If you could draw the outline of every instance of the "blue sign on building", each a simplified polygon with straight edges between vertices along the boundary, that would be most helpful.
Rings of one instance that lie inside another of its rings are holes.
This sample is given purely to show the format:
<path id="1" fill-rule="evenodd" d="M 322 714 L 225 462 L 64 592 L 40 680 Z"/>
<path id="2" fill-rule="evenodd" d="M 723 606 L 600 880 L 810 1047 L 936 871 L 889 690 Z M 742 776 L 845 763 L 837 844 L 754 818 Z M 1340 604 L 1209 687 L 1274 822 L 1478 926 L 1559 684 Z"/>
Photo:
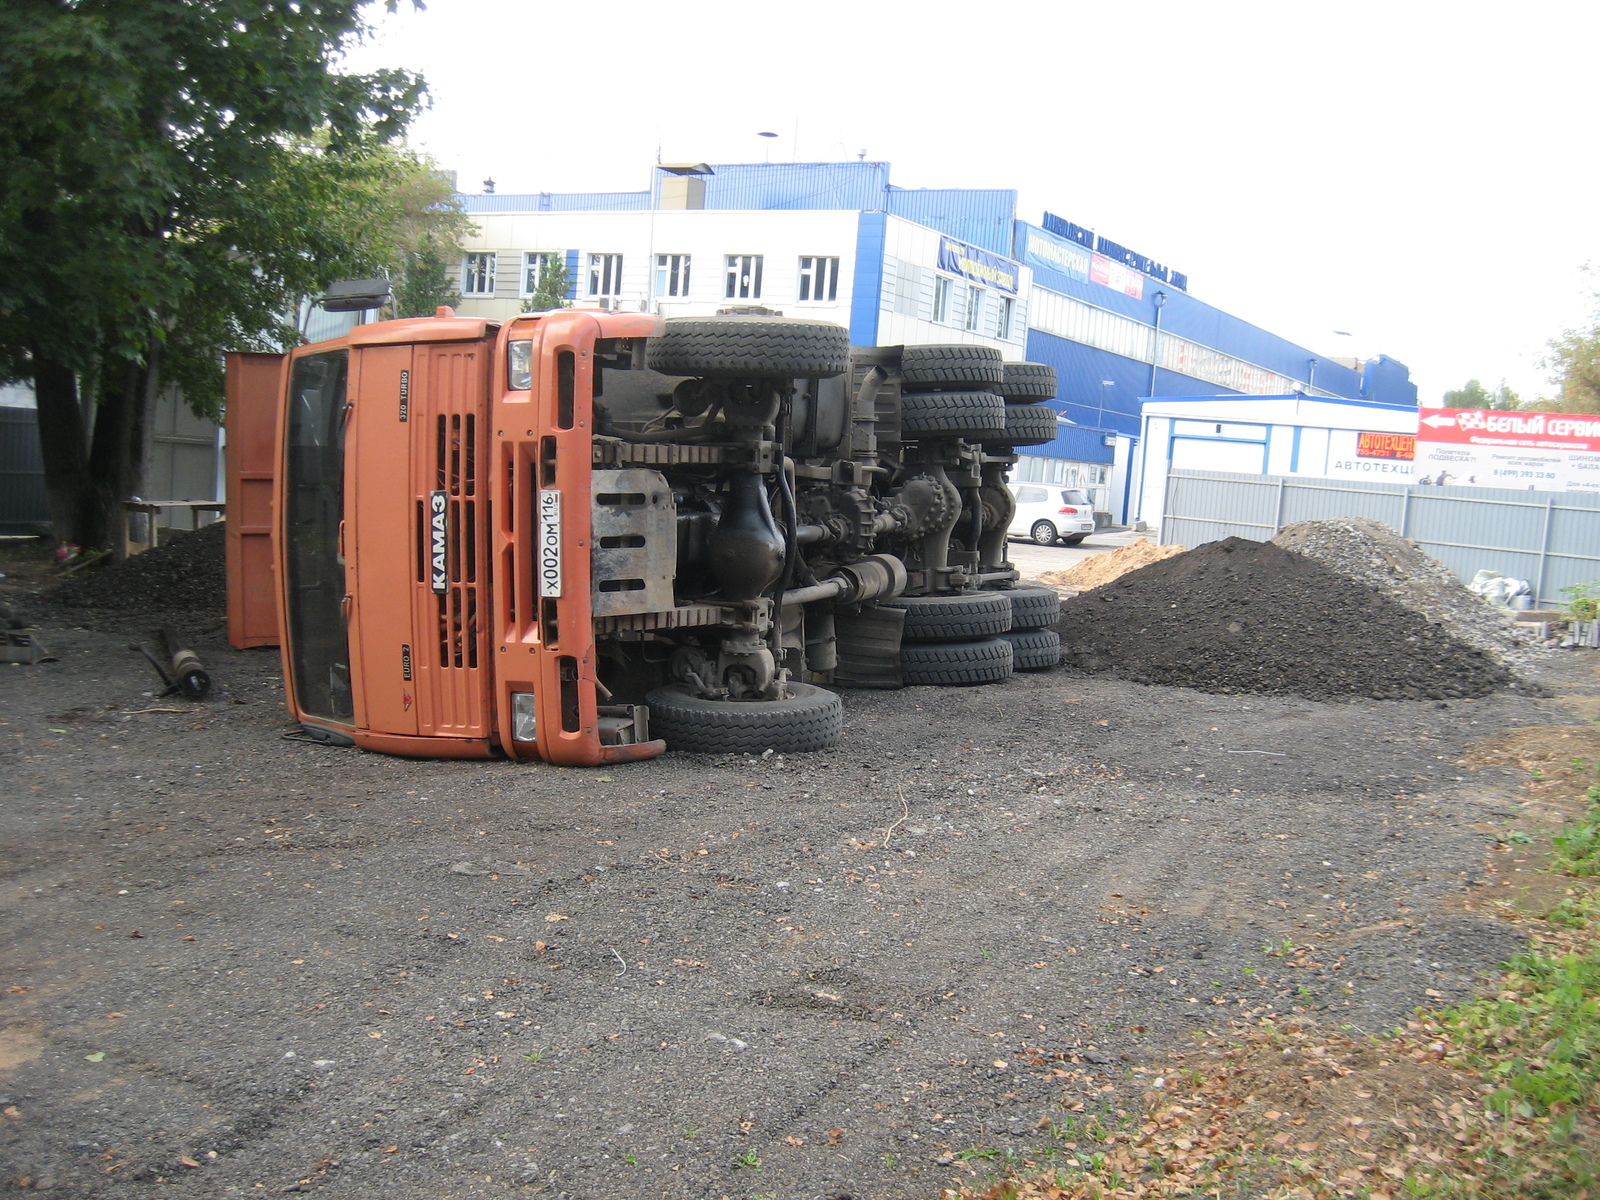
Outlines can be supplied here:
<path id="1" fill-rule="evenodd" d="M 1085 283 L 1090 279 L 1091 253 L 1066 239 L 1019 222 L 1017 250 L 1025 263 L 1034 268 L 1048 270 Z"/>
<path id="2" fill-rule="evenodd" d="M 941 237 L 938 255 L 938 268 L 1014 294 L 1019 291 L 1019 269 L 1016 263 L 950 237 Z"/>

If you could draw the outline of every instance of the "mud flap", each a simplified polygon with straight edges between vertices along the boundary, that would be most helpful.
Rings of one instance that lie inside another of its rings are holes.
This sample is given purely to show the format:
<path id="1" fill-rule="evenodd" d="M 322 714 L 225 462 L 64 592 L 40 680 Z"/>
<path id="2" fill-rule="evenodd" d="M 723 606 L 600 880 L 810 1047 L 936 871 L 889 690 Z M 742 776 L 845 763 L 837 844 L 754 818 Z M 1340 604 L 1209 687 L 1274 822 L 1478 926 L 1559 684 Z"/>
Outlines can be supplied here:
<path id="1" fill-rule="evenodd" d="M 839 687 L 895 689 L 903 686 L 899 659 L 905 616 L 903 609 L 866 604 L 838 610 L 835 616 L 838 663 L 833 675 L 834 685 Z"/>

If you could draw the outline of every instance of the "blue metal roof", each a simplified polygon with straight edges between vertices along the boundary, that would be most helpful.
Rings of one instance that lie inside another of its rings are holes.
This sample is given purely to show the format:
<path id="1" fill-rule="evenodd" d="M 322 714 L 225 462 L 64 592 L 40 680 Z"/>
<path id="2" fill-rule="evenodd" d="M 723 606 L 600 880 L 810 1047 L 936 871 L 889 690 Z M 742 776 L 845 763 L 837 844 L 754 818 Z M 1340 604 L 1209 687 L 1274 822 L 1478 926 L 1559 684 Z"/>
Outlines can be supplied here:
<path id="1" fill-rule="evenodd" d="M 1017 191 L 1000 189 L 904 189 L 890 185 L 887 189 L 887 212 L 934 229 L 968 243 L 1006 257 L 1011 257 L 1011 227 L 1017 204 Z"/>
<path id="2" fill-rule="evenodd" d="M 884 210 L 890 167 L 886 162 L 859 162 L 711 164 L 713 174 L 700 177 L 705 185 L 705 208 L 710 209 L 775 210 L 843 209 L 848 210 Z M 660 182 L 667 174 L 656 168 L 653 173 L 653 191 L 659 194 Z"/>

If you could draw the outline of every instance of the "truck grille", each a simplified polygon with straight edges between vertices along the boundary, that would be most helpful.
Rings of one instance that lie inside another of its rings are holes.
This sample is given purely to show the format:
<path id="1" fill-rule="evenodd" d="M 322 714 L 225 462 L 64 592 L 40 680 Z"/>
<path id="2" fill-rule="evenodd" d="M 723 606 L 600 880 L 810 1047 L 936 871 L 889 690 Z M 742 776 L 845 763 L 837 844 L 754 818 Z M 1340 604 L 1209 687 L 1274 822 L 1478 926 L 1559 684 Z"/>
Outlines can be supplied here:
<path id="1" fill-rule="evenodd" d="M 430 556 L 424 566 L 437 596 L 439 665 L 448 668 L 477 668 L 479 634 L 478 621 L 478 503 L 476 497 L 476 417 L 471 414 L 439 414 L 436 419 L 436 494 L 441 496 L 445 514 L 443 579 L 436 576 L 437 532 L 429 525 Z"/>
<path id="2" fill-rule="evenodd" d="M 412 608 L 416 629 L 418 733 L 452 736 L 481 736 L 488 731 L 487 685 L 480 669 L 488 600 L 479 594 L 489 572 L 485 562 L 488 506 L 479 481 L 484 421 L 477 409 L 482 394 L 484 366 L 479 355 L 443 346 L 419 349 L 419 386 L 412 388 L 412 422 L 422 425 L 413 444 L 417 593 Z"/>

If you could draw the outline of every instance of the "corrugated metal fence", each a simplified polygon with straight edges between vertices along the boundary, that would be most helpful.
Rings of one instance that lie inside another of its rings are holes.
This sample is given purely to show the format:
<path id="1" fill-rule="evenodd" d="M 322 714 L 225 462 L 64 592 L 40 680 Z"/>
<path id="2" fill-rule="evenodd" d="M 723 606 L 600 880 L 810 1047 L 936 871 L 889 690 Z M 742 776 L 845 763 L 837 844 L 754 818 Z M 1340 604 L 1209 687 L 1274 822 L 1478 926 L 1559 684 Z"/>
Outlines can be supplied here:
<path id="1" fill-rule="evenodd" d="M 1365 517 L 1388 524 L 1468 582 L 1482 568 L 1529 580 L 1540 603 L 1561 604 L 1563 587 L 1600 579 L 1600 495 L 1464 487 L 1439 487 L 1174 469 L 1168 476 L 1160 542 L 1190 547 L 1231 536 L 1268 541 L 1281 526 L 1307 520 Z"/>
<path id="2" fill-rule="evenodd" d="M 49 523 L 49 511 L 37 430 L 36 414 L 33 408 L 0 407 L 0 535 L 31 535 Z"/>

